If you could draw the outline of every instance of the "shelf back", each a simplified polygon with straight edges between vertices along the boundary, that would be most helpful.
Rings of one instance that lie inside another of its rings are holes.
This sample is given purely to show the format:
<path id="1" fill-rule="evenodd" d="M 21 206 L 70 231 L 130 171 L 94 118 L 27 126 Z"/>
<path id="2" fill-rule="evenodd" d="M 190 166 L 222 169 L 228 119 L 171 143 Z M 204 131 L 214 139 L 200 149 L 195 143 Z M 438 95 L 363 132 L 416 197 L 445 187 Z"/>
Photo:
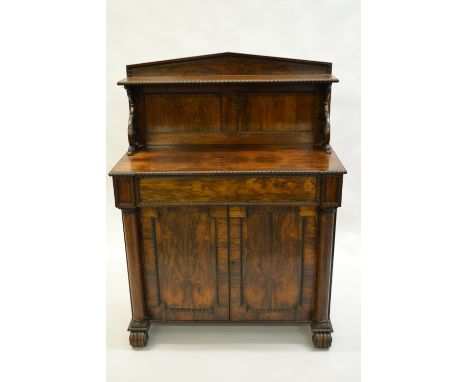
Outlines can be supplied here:
<path id="1" fill-rule="evenodd" d="M 329 114 L 331 82 L 338 82 L 331 74 L 331 63 L 229 53 L 132 65 L 127 65 L 127 78 L 118 82 L 127 89 L 130 103 L 129 142 L 136 148 L 153 148 L 161 145 L 206 144 L 307 144 L 322 146 L 327 143 L 327 130 Z"/>

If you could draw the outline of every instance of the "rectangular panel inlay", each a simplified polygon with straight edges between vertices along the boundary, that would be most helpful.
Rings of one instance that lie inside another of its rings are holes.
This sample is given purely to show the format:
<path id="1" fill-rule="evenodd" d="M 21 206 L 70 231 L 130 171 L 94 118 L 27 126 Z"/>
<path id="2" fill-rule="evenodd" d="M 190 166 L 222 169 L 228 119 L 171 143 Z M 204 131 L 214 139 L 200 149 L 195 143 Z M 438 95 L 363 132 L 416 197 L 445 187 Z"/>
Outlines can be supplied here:
<path id="1" fill-rule="evenodd" d="M 241 281 L 242 289 L 241 302 L 250 310 L 260 311 L 293 310 L 301 303 L 302 245 L 302 220 L 296 210 L 291 208 L 262 208 L 250 207 L 242 226 Z"/>
<path id="2" fill-rule="evenodd" d="M 147 289 L 148 308 L 153 318 L 160 319 L 171 317 L 182 319 L 196 319 L 198 314 L 205 319 L 225 318 L 228 311 L 227 255 L 227 207 L 179 207 L 141 208 L 141 226 L 143 239 L 144 261 Z"/>
<path id="3" fill-rule="evenodd" d="M 145 102 L 147 126 L 147 131 L 149 135 L 167 133 L 213 133 L 222 131 L 221 116 L 221 96 L 218 94 L 150 94 L 146 95 Z"/>
<path id="4" fill-rule="evenodd" d="M 322 125 L 323 113 L 323 99 L 316 93 L 247 93 L 238 95 L 238 127 L 239 131 L 244 132 L 319 132 Z"/>
<path id="5" fill-rule="evenodd" d="M 315 208 L 302 206 L 297 207 L 269 206 L 247 206 L 244 214 L 231 214 L 230 225 L 231 250 L 230 257 L 234 265 L 231 269 L 232 279 L 231 288 L 231 319 L 236 321 L 249 320 L 287 320 L 308 319 L 313 302 L 315 286 L 315 269 L 317 258 L 317 252 Z M 237 211 L 233 206 L 229 209 Z"/>
<path id="6" fill-rule="evenodd" d="M 208 202 L 228 203 L 249 202 L 284 202 L 313 201 L 317 200 L 316 185 L 316 178 L 308 176 L 284 177 L 249 177 L 227 178 L 218 177 L 182 178 L 142 178 L 139 182 L 139 195 L 141 203 L 155 203 L 174 202 L 183 203 L 193 202 L 197 203 Z"/>

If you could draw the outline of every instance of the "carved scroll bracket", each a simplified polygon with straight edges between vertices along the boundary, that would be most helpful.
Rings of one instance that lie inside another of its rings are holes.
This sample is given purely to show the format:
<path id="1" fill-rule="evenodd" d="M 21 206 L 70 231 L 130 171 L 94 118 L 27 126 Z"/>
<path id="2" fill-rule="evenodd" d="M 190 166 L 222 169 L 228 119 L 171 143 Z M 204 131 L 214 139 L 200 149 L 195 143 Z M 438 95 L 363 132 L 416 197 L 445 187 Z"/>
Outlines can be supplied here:
<path id="1" fill-rule="evenodd" d="M 331 89 L 331 84 L 329 84 L 326 88 L 325 100 L 324 101 L 324 106 L 325 124 L 323 134 L 323 143 L 324 149 L 327 153 L 331 153 L 330 138 L 330 111 Z"/>
<path id="2" fill-rule="evenodd" d="M 133 155 L 137 148 L 136 133 L 134 124 L 135 106 L 134 97 L 131 92 L 129 88 L 126 88 L 128 98 L 129 102 L 129 108 L 128 131 L 128 135 L 129 147 L 127 153 L 128 156 Z"/>

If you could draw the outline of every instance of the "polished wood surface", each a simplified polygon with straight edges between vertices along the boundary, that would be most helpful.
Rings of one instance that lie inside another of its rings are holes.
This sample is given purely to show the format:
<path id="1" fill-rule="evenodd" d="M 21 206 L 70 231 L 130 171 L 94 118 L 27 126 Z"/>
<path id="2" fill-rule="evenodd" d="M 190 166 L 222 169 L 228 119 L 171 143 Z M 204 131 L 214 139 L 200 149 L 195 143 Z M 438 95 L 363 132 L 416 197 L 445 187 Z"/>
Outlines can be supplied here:
<path id="1" fill-rule="evenodd" d="M 176 206 L 153 208 L 147 207 L 141 208 L 143 252 L 147 284 L 153 286 L 146 292 L 150 317 L 157 320 L 229 320 L 228 296 L 229 292 L 228 281 L 228 266 L 227 213 L 226 207 L 183 207 Z"/>
<path id="2" fill-rule="evenodd" d="M 131 111 L 129 121 L 129 143 L 136 151 L 163 145 L 191 144 L 268 144 L 273 145 L 290 143 L 294 144 L 307 143 L 322 147 L 329 141 L 329 119 L 328 84 L 288 84 L 274 83 L 262 86 L 253 83 L 244 85 L 227 83 L 215 85 L 205 84 L 200 91 L 194 85 L 148 86 L 127 87 Z"/>
<path id="3" fill-rule="evenodd" d="M 167 145 L 188 144 L 313 144 L 329 152 L 329 100 L 331 84 L 338 81 L 331 73 L 331 63 L 229 53 L 202 56 L 127 66 L 127 78 L 117 83 L 126 87 L 129 100 L 130 112 L 128 127 L 129 155 L 141 150 Z"/>
<path id="4" fill-rule="evenodd" d="M 241 172 L 245 173 L 274 172 L 304 172 L 313 174 L 318 173 L 347 173 L 337 156 L 333 151 L 329 154 L 315 149 L 309 145 L 285 146 L 280 145 L 274 146 L 222 146 L 198 145 L 196 146 L 172 146 L 153 150 L 141 151 L 131 156 L 124 155 L 111 171 L 110 175 L 176 174 L 196 172 Z"/>
<path id="5" fill-rule="evenodd" d="M 221 97 L 217 94 L 154 94 L 146 97 L 146 103 L 145 107 L 148 111 L 146 115 L 146 124 L 147 134 L 174 133 L 218 132 L 221 132 Z"/>
<path id="6" fill-rule="evenodd" d="M 317 200 L 317 181 L 315 177 L 297 176 L 280 176 L 274 177 L 264 176 L 250 177 L 233 178 L 221 177 L 200 177 L 194 178 L 190 177 L 160 178 L 143 178 L 139 180 L 139 199 L 141 203 L 162 203 L 169 202 L 182 204 L 189 203 L 226 203 L 230 204 L 241 203 L 263 203 L 282 202 L 297 203 Z"/>
<path id="7" fill-rule="evenodd" d="M 294 93 L 247 93 L 238 96 L 238 111 L 239 127 L 240 131 L 249 132 L 303 132 L 310 131 L 318 135 L 323 127 L 321 125 L 322 121 L 321 117 L 322 108 L 320 97 L 316 94 L 311 92 L 298 94 Z"/>
<path id="8" fill-rule="evenodd" d="M 109 173 L 113 178 L 116 207 L 122 209 L 132 310 L 129 341 L 133 347 L 144 347 L 148 341 L 148 331 L 152 323 L 310 323 L 312 330 L 312 341 L 315 347 L 325 349 L 331 346 L 330 303 L 337 208 L 341 206 L 344 168 L 330 145 L 331 128 L 330 117 L 331 84 L 338 81 L 331 73 L 332 63 L 230 53 L 210 55 L 132 65 L 127 65 L 127 78 L 118 83 L 126 87 L 129 102 L 128 137 L 129 149 Z"/>
<path id="9" fill-rule="evenodd" d="M 244 132 L 236 130 L 234 133 L 210 133 L 202 132 L 194 134 L 190 133 L 171 133 L 149 134 L 146 137 L 145 145 L 135 150 L 158 150 L 161 146 L 176 145 L 180 145 L 184 146 L 193 145 L 224 145 L 228 146 L 237 145 L 268 145 L 287 144 L 296 145 L 307 144 L 318 149 L 322 148 L 321 144 L 316 142 L 317 137 L 313 133 L 307 132 L 259 132 L 255 133 L 249 132 Z"/>
<path id="10" fill-rule="evenodd" d="M 316 283 L 315 287 L 316 291 L 316 298 L 313 316 L 313 323 L 312 327 L 313 337 L 312 337 L 315 347 L 320 348 L 328 348 L 331 344 L 331 332 L 333 332 L 333 328 L 330 321 L 330 306 L 334 247 L 334 241 L 336 218 L 336 209 L 332 208 L 323 208 L 319 210 L 318 219 L 319 226 L 318 249 L 318 262 L 316 267 L 317 273 Z"/>
<path id="11" fill-rule="evenodd" d="M 223 75 L 232 75 L 236 76 L 253 75 L 277 75 L 283 78 L 293 74 L 331 74 L 332 64 L 328 62 L 323 62 L 247 54 L 226 52 L 221 53 L 144 63 L 127 65 L 127 77 L 144 76 L 163 76 L 168 77 L 176 75 L 190 76 Z"/>
<path id="12" fill-rule="evenodd" d="M 231 257 L 232 261 L 231 272 L 231 320 L 236 321 L 306 321 L 310 319 L 310 311 L 314 301 L 315 265 L 317 261 L 316 236 L 316 210 L 302 207 L 257 206 L 241 207 L 242 213 L 230 218 Z"/>
<path id="13" fill-rule="evenodd" d="M 142 263 L 140 246 L 138 234 L 138 215 L 136 210 L 132 209 L 122 210 L 122 218 L 124 230 L 126 249 L 126 253 L 128 268 L 128 274 L 130 291 L 132 303 L 132 316 L 134 320 L 142 320 L 146 318 L 145 287 L 143 277 L 144 272 Z"/>

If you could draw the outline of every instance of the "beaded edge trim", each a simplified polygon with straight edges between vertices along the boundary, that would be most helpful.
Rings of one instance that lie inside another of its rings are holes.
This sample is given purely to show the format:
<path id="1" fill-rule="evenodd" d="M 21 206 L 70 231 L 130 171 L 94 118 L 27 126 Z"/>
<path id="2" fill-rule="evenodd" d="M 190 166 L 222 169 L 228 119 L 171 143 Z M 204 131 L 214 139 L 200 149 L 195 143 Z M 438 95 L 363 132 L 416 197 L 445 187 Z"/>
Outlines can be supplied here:
<path id="1" fill-rule="evenodd" d="M 327 80 L 323 79 L 267 79 L 263 80 L 257 79 L 231 80 L 177 80 L 143 81 L 128 82 L 127 80 L 122 80 L 117 82 L 118 85 L 123 85 L 127 86 L 138 85 L 164 84 L 179 83 L 183 84 L 198 83 L 269 83 L 302 82 L 321 83 L 325 83 L 340 82 L 335 78 Z"/>
<path id="2" fill-rule="evenodd" d="M 145 175 L 156 176 L 181 175 L 230 175 L 279 175 L 290 175 L 303 174 L 307 175 L 328 174 L 345 174 L 348 172 L 344 169 L 340 170 L 336 170 L 332 171 L 328 170 L 312 170 L 314 171 L 306 170 L 268 170 L 246 171 L 241 171 L 237 170 L 229 171 L 222 170 L 216 171 L 169 171 L 133 172 L 111 171 L 108 176 L 140 176 L 138 175 L 147 176 Z"/>

